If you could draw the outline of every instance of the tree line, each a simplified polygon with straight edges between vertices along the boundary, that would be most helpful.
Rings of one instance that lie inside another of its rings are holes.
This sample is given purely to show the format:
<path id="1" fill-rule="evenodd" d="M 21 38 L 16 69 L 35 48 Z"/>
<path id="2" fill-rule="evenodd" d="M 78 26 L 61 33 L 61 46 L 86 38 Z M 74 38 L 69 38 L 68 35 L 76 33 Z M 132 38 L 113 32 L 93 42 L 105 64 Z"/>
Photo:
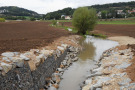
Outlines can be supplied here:
<path id="1" fill-rule="evenodd" d="M 117 14 L 117 10 L 123 10 L 123 13 L 124 11 L 127 15 L 127 17 L 130 17 L 135 16 L 135 15 L 134 13 L 130 14 L 127 13 L 128 10 L 131 10 L 135 8 L 135 1 L 130 1 L 132 2 L 124 2 L 114 3 L 108 4 L 98 5 L 88 6 L 88 9 L 93 8 L 95 8 L 98 14 L 98 12 L 101 12 L 102 13 L 103 19 L 108 18 L 113 18 L 113 17 L 117 18 L 121 18 L 125 17 L 125 15 L 121 15 Z M 44 15 L 43 16 L 44 19 L 48 20 L 57 19 L 55 20 L 59 19 L 63 19 L 61 17 L 61 15 L 67 15 L 72 16 L 74 12 L 76 9 L 68 7 L 69 8 L 67 8 L 60 10 L 48 13 Z"/>

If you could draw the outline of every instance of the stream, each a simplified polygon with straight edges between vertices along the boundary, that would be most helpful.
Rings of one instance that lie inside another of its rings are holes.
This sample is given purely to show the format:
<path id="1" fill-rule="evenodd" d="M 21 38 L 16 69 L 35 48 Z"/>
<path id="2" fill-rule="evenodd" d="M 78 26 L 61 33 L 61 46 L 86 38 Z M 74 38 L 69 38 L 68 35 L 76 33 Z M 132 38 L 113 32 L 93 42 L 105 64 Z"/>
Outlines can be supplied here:
<path id="1" fill-rule="evenodd" d="M 80 40 L 80 44 L 85 48 L 79 55 L 79 59 L 78 61 L 73 63 L 68 69 L 68 70 L 65 71 L 62 77 L 63 78 L 60 83 L 59 88 L 58 90 L 80 90 L 80 86 L 82 82 L 86 79 L 86 77 L 90 75 L 90 69 L 94 68 L 96 67 L 95 63 L 96 65 L 95 61 L 98 61 L 100 58 L 103 52 L 109 49 L 118 45 L 118 43 L 114 41 L 98 38 L 92 37 L 93 36 L 88 36 L 84 39 Z"/>

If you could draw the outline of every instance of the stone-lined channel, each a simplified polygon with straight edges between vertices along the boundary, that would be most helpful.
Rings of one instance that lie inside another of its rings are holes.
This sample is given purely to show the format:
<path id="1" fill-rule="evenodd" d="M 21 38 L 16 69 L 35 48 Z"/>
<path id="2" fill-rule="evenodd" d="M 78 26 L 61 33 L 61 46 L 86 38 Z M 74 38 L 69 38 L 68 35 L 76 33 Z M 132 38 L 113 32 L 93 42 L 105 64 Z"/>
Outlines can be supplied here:
<path id="1" fill-rule="evenodd" d="M 96 62 L 94 61 L 98 61 L 100 58 L 103 52 L 109 49 L 118 45 L 118 43 L 114 41 L 104 39 L 96 38 L 89 36 L 88 36 L 84 39 L 80 40 L 80 44 L 85 48 L 79 55 L 79 59 L 78 61 L 73 63 L 68 69 L 68 70 L 65 71 L 62 77 L 63 78 L 60 83 L 59 90 L 80 90 L 80 86 L 83 81 L 85 80 L 88 75 L 90 75 L 90 74 L 89 70 L 96 67 Z"/>

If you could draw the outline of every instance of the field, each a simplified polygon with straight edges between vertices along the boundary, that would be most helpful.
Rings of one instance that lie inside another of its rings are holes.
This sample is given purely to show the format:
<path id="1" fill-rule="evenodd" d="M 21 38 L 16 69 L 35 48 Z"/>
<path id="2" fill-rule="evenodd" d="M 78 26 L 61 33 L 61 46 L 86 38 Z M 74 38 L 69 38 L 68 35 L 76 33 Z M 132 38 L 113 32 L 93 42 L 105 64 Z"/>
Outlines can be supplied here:
<path id="1" fill-rule="evenodd" d="M 49 26 L 50 23 L 48 22 L 25 22 L 27 21 L 23 22 L 17 22 L 13 21 L 15 22 L 8 22 L 2 23 L 1 21 L 0 26 L 0 53 L 7 51 L 25 51 L 30 49 L 35 48 L 41 47 L 47 45 L 47 44 L 52 42 L 56 39 L 62 36 L 67 36 L 71 34 L 65 30 L 52 27 Z"/>
<path id="2" fill-rule="evenodd" d="M 31 22 L 27 21 L 17 22 L 14 21 L 10 22 L 1 22 L 0 25 L 0 53 L 7 51 L 26 51 L 33 48 L 37 48 L 40 47 L 45 46 L 52 42 L 56 39 L 62 36 L 67 36 L 72 34 L 67 31 L 63 29 L 66 27 L 72 27 L 72 24 L 70 20 L 67 23 L 65 20 L 61 20 L 60 23 L 61 25 L 61 22 L 64 22 L 64 28 L 56 27 L 58 28 L 50 26 L 51 22 L 52 21 L 42 22 Z M 135 25 L 129 24 L 109 24 L 97 24 L 93 33 L 97 33 L 109 36 L 117 36 L 121 35 L 134 37 L 135 39 Z M 119 22 L 121 21 L 116 21 Z"/>
<path id="3" fill-rule="evenodd" d="M 94 33 L 103 34 L 109 36 L 116 36 L 121 35 L 134 37 L 135 39 L 135 25 L 128 25 L 114 24 L 97 24 L 93 32 Z M 67 26 L 72 27 L 72 23 L 70 22 L 65 22 L 64 25 Z"/>

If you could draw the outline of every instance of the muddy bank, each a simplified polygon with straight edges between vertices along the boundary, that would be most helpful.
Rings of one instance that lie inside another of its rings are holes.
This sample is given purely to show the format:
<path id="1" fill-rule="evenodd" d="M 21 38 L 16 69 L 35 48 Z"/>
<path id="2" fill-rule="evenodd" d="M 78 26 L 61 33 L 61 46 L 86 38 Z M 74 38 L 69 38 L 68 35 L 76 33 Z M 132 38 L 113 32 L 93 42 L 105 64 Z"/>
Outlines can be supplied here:
<path id="1" fill-rule="evenodd" d="M 6 52 L 1 54 L 0 61 L 0 86 L 1 90 L 20 90 L 18 89 L 27 90 L 36 90 L 49 88 L 45 85 L 48 85 L 49 87 L 53 86 L 56 87 L 56 81 L 54 80 L 50 82 L 49 77 L 50 79 L 52 75 L 56 70 L 57 74 L 61 69 L 59 68 L 63 68 L 62 63 L 61 63 L 67 56 L 72 51 L 74 51 L 76 53 L 79 51 L 77 38 L 78 40 L 80 37 L 76 35 L 72 35 L 74 36 L 64 37 L 62 37 L 57 40 L 48 46 L 37 49 L 32 49 L 29 51 L 23 53 L 17 52 Z M 70 60 L 74 61 L 78 59 L 76 57 L 75 59 L 76 54 L 74 54 L 74 57 L 71 55 L 73 58 Z"/>

